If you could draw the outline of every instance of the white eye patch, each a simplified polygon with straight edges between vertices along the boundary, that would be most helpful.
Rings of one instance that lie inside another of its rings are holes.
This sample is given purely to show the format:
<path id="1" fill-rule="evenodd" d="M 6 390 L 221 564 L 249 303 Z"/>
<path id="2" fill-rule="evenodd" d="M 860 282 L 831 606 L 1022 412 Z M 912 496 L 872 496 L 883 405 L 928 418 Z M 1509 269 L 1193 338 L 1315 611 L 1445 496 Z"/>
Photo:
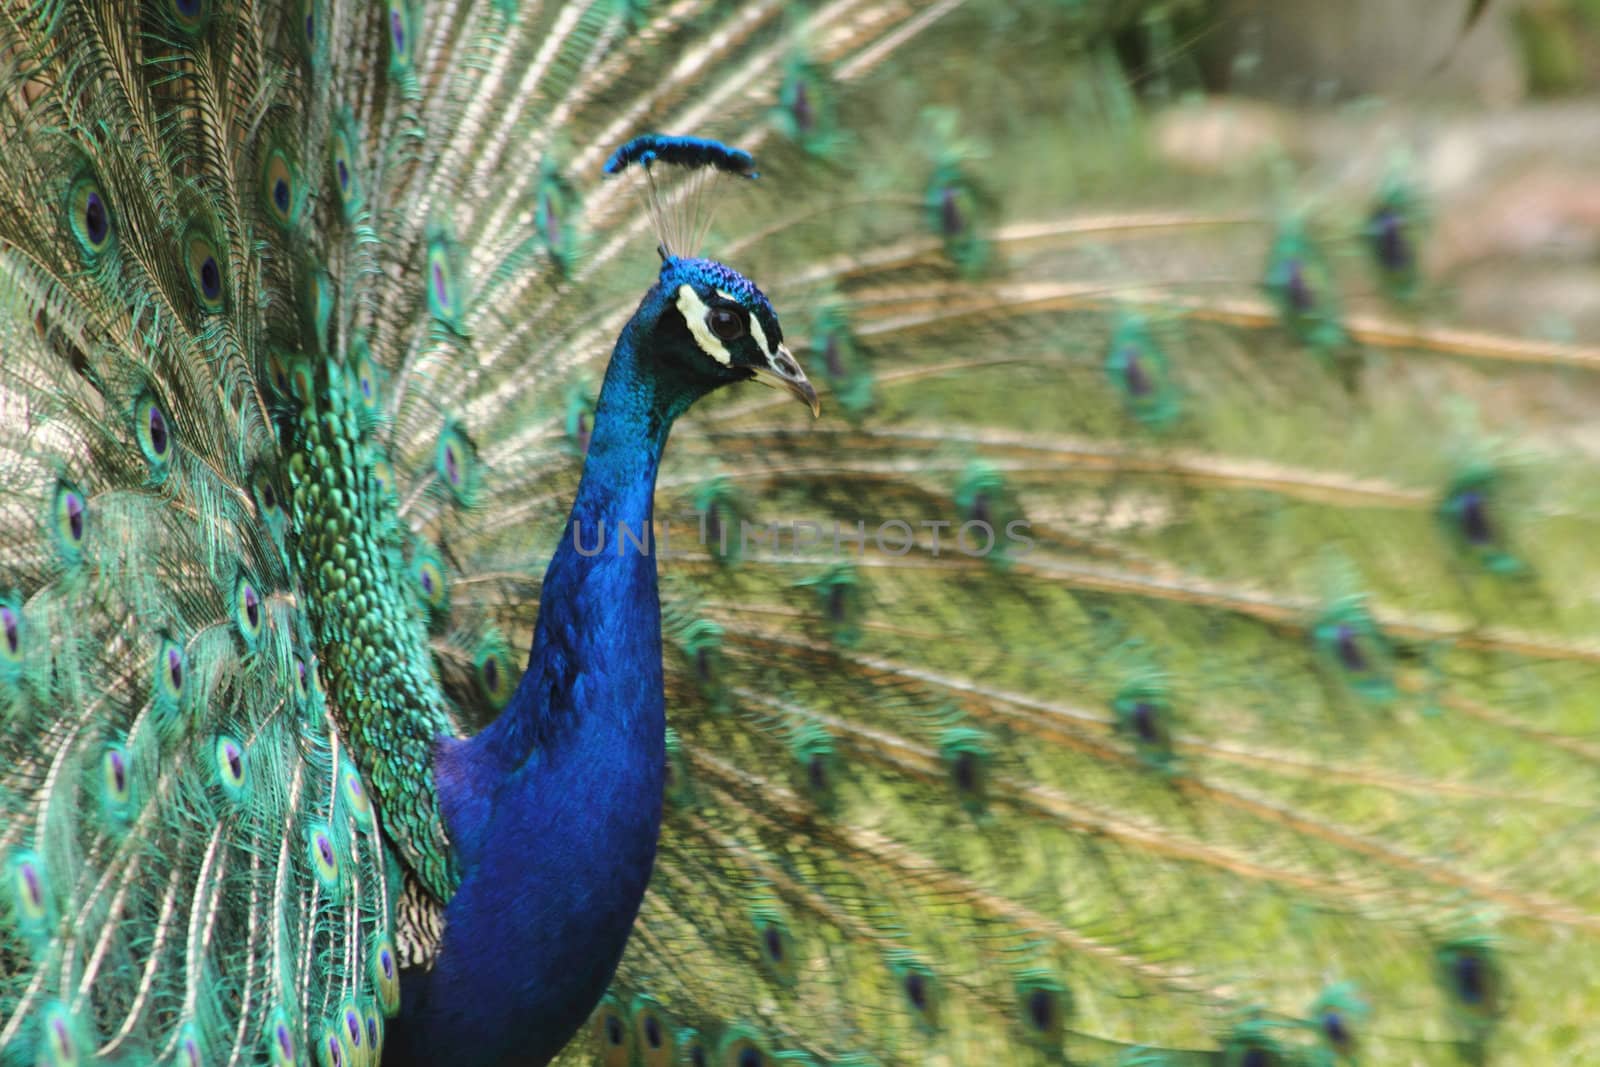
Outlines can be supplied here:
<path id="1" fill-rule="evenodd" d="M 774 350 L 769 344 L 760 320 L 752 314 L 749 320 L 750 331 L 763 353 L 770 355 L 774 354 Z"/>
<path id="2" fill-rule="evenodd" d="M 733 357 L 723 342 L 713 334 L 706 321 L 710 309 L 690 284 L 685 283 L 680 286 L 676 300 L 677 306 L 694 338 L 705 353 L 723 366 L 731 366 Z"/>
<path id="3" fill-rule="evenodd" d="M 776 351 L 769 343 L 760 320 L 755 315 L 750 315 L 748 320 L 751 334 L 757 342 L 762 352 L 768 355 L 775 355 Z M 738 299 L 728 292 L 718 289 L 717 294 L 734 303 L 738 303 Z"/>

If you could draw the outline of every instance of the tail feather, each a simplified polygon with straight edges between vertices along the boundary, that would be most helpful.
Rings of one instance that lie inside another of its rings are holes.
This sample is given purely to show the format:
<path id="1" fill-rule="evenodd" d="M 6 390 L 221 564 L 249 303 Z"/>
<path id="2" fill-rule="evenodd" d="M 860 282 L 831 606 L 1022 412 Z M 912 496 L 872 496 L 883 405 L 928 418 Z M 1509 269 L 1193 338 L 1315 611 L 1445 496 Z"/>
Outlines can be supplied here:
<path id="1" fill-rule="evenodd" d="M 995 231 L 1006 272 L 990 281 L 938 277 L 942 239 L 916 236 L 781 274 L 780 305 L 822 288 L 842 294 L 873 381 L 873 409 L 857 425 L 798 435 L 779 404 L 734 396 L 684 427 L 663 480 L 673 535 L 695 536 L 694 507 L 713 468 L 784 533 L 722 561 L 710 546 L 666 563 L 666 597 L 713 630 L 716 659 L 684 657 L 674 705 L 678 744 L 662 873 L 610 1010 L 637 1021 L 633 990 L 698 1033 L 748 1035 L 830 1059 L 861 1051 L 887 1061 L 1050 1060 L 1137 1063 L 1243 1062 L 1250 1051 L 1333 1063 L 1360 1056 L 1439 1063 L 1527 1039 L 1539 1025 L 1504 987 L 1525 952 L 1560 960 L 1589 935 L 1594 903 L 1581 860 L 1595 829 L 1578 797 L 1593 775 L 1582 710 L 1591 672 L 1589 596 L 1554 576 L 1582 573 L 1567 493 L 1573 442 L 1549 417 L 1550 387 L 1579 388 L 1587 349 L 1471 333 L 1354 300 L 1341 331 L 1364 354 L 1353 391 L 1285 334 L 1281 311 L 1250 291 L 1273 236 L 1273 220 L 1231 210 L 1184 216 L 1089 208 L 1070 216 Z M 946 540 L 938 556 L 923 519 L 971 520 L 973 461 L 993 471 L 989 507 L 1009 496 L 1033 539 L 1031 551 L 971 560 Z M 1181 404 L 1152 426 L 1105 364 L 1131 309 L 1151 315 Z M 754 260 L 803 244 L 818 216 L 799 206 L 738 247 Z M 724 960 L 733 989 L 680 987 L 675 959 Z M 749 914 L 765 906 L 781 914 L 784 972 Z M 1494 535 L 1484 537 L 1461 494 L 1493 485 Z M 910 518 L 915 548 L 896 530 L 874 546 L 875 520 Z M 821 522 L 824 543 L 794 546 L 796 520 Z M 848 569 L 839 570 L 831 523 L 843 523 Z M 867 518 L 867 555 L 849 538 Z"/>

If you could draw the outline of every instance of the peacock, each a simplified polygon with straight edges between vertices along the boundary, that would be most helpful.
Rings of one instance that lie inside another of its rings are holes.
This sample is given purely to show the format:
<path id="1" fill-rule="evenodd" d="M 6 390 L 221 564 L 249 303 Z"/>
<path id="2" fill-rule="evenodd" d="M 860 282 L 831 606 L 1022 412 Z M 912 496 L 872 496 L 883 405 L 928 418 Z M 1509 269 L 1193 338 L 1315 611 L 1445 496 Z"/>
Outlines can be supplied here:
<path id="1" fill-rule="evenodd" d="M 3 0 L 0 31 L 0 1065 L 539 1065 L 798 1067 L 947 1064 L 1264 1067 L 1582 1063 L 1600 1059 L 1600 771 L 1594 436 L 1600 350 L 1560 324 L 1493 325 L 1433 270 L 1449 167 L 1426 167 L 1428 65 L 1394 101 L 1358 100 L 1339 140 L 1314 122 L 1264 137 L 1247 112 L 1208 113 L 1216 73 L 1258 70 L 1232 4 L 1195 0 L 559 0 Z M 1433 30 L 1443 50 L 1505 14 L 1476 0 Z"/>

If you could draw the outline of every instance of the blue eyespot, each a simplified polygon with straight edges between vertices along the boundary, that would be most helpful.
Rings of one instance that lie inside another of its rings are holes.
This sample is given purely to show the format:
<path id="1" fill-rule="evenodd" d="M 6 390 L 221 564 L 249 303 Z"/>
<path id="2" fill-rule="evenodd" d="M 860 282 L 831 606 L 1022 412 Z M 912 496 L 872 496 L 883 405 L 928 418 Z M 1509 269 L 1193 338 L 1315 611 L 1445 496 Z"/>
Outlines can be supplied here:
<path id="1" fill-rule="evenodd" d="M 629 1007 L 633 1042 L 636 1049 L 640 1067 L 669 1067 L 676 1062 L 674 1056 L 676 1046 L 675 1029 L 659 1004 L 652 998 L 642 995 L 634 998 Z"/>
<path id="2" fill-rule="evenodd" d="M 171 460 L 174 447 L 171 425 L 166 413 L 148 391 L 140 394 L 134 405 L 134 429 L 139 446 L 155 477 L 164 477 Z"/>
<path id="3" fill-rule="evenodd" d="M 945 730 L 940 738 L 940 755 L 950 781 L 963 807 L 972 812 L 980 811 L 985 808 L 992 757 L 986 735 L 972 728 L 955 726 Z"/>
<path id="4" fill-rule="evenodd" d="M 610 994 L 604 997 L 592 1016 L 590 1026 L 599 1054 L 599 1062 L 606 1067 L 626 1067 L 630 1060 L 630 1029 L 621 1006 Z"/>
<path id="5" fill-rule="evenodd" d="M 101 758 L 101 785 L 102 811 L 114 820 L 120 821 L 126 818 L 131 800 L 131 770 L 127 749 L 122 743 L 113 743 L 108 745 Z"/>
<path id="6" fill-rule="evenodd" d="M 348 1003 L 341 1009 L 340 1018 L 344 1029 L 343 1038 L 355 1056 L 362 1057 L 367 1040 L 365 1022 L 361 1014 L 353 1004 Z"/>
<path id="7" fill-rule="evenodd" d="M 191 286 L 202 310 L 209 314 L 222 312 L 226 309 L 225 286 L 222 264 L 215 241 L 200 226 L 191 226 L 184 242 L 186 268 Z"/>
<path id="8" fill-rule="evenodd" d="M 305 314 L 309 323 L 319 352 L 328 353 L 334 310 L 334 291 L 332 277 L 327 271 L 319 268 L 307 272 L 303 297 Z"/>
<path id="9" fill-rule="evenodd" d="M 348 1047 L 344 1038 L 342 1022 L 336 1021 L 324 1026 L 318 1045 L 318 1058 L 320 1067 L 355 1067 L 352 1051 Z"/>
<path id="10" fill-rule="evenodd" d="M 200 1049 L 200 1044 L 193 1024 L 189 1023 L 184 1026 L 180 1032 L 178 1043 L 178 1063 L 183 1067 L 202 1067 L 203 1060 Z"/>
<path id="11" fill-rule="evenodd" d="M 31 926 L 36 932 L 43 926 L 48 913 L 47 881 L 43 863 L 39 856 L 31 850 L 21 850 L 13 855 L 10 863 L 11 887 L 15 913 L 21 920 L 26 932 Z"/>
<path id="12" fill-rule="evenodd" d="M 263 1033 L 263 1042 L 267 1050 L 271 1067 L 293 1067 L 297 1062 L 297 1050 L 294 1032 L 284 1011 L 280 1008 L 274 1011 L 266 1023 Z"/>
<path id="13" fill-rule="evenodd" d="M 105 192 L 93 176 L 86 173 L 77 178 L 70 187 L 67 201 L 68 227 L 85 259 L 92 264 L 112 248 L 114 233 L 112 215 Z"/>
<path id="14" fill-rule="evenodd" d="M 358 769 L 352 764 L 345 762 L 341 765 L 340 776 L 341 795 L 348 813 L 353 820 L 364 829 L 372 827 L 372 809 L 371 802 Z"/>
<path id="15" fill-rule="evenodd" d="M 39 1062 L 44 1067 L 77 1067 L 82 1061 L 82 1049 L 76 1020 L 65 1005 L 57 1003 L 46 1008 L 41 1017 L 44 1039 Z"/>
<path id="16" fill-rule="evenodd" d="M 437 476 L 458 504 L 470 505 L 473 501 L 478 481 L 477 458 L 475 446 L 460 425 L 450 422 L 442 429 L 436 451 L 435 462 Z"/>
<path id="17" fill-rule="evenodd" d="M 1072 1003 L 1069 991 L 1047 971 L 1040 969 L 1030 969 L 1017 976 L 1015 984 L 1019 1022 L 1023 1034 L 1029 1042 L 1040 1048 L 1053 1048 L 1059 1044 L 1063 1035 L 1065 1021 L 1070 1012 Z"/>
<path id="18" fill-rule="evenodd" d="M 244 749 L 238 741 L 226 735 L 217 737 L 215 748 L 215 756 L 218 781 L 230 799 L 237 800 L 244 796 L 246 785 L 246 762 Z"/>
<path id="19" fill-rule="evenodd" d="M 324 889 L 331 892 L 338 890 L 340 874 L 340 859 L 330 830 L 325 826 L 319 824 L 310 828 L 307 835 L 307 849 L 313 870 Z"/>
<path id="20" fill-rule="evenodd" d="M 262 634 L 265 623 L 265 608 L 259 591 L 253 582 L 241 575 L 236 581 L 234 592 L 234 615 L 235 627 L 249 648 L 254 649 Z"/>
<path id="21" fill-rule="evenodd" d="M 394 472 L 390 463 L 374 450 L 370 467 L 375 489 L 382 495 L 392 494 L 394 490 Z"/>
<path id="22" fill-rule="evenodd" d="M 20 603 L 12 601 L 0 601 L 0 679 L 13 680 L 20 674 L 24 659 L 23 644 L 24 632 Z"/>
<path id="23" fill-rule="evenodd" d="M 177 707 L 181 701 L 187 676 L 187 659 L 183 647 L 173 640 L 163 639 L 157 651 L 154 667 L 154 696 L 156 705 L 164 711 L 169 711 Z"/>
<path id="24" fill-rule="evenodd" d="M 507 651 L 497 636 L 491 634 L 481 646 L 476 658 L 479 689 L 492 708 L 499 710 L 506 706 L 514 693 L 518 679 Z"/>
<path id="25" fill-rule="evenodd" d="M 303 0 L 300 6 L 301 12 L 301 22 L 300 26 L 308 54 L 316 53 L 318 24 L 317 13 L 317 3 L 313 0 Z"/>
<path id="26" fill-rule="evenodd" d="M 298 174 L 285 151 L 279 148 L 272 148 L 263 161 L 261 174 L 262 206 L 267 216 L 274 224 L 283 229 L 290 229 L 298 220 L 300 183 Z"/>
<path id="27" fill-rule="evenodd" d="M 450 617 L 450 586 L 442 559 L 430 545 L 418 545 L 410 563 L 410 574 L 416 595 L 427 615 L 430 625 L 437 629 L 447 625 Z"/>
<path id="28" fill-rule="evenodd" d="M 62 555 L 68 562 L 76 562 L 81 559 L 87 536 L 88 526 L 88 505 L 86 496 L 76 487 L 65 482 L 59 482 L 56 488 L 53 500 L 53 513 L 55 540 Z"/>
<path id="29" fill-rule="evenodd" d="M 939 990 L 936 976 L 926 965 L 915 959 L 903 957 L 891 962 L 891 970 L 900 989 L 904 1003 L 919 1026 L 926 1030 L 936 1029 L 939 1024 Z"/>
<path id="30" fill-rule="evenodd" d="M 399 75 L 410 71 L 414 62 L 415 28 L 413 14 L 406 0 L 392 0 L 388 6 L 389 67 L 392 74 Z"/>
<path id="31" fill-rule="evenodd" d="M 720 1044 L 717 1058 L 721 1067 L 765 1067 L 772 1062 L 770 1054 L 760 1036 L 748 1027 L 734 1026 L 725 1033 Z"/>
<path id="32" fill-rule="evenodd" d="M 314 667 L 308 663 L 305 657 L 297 655 L 294 660 L 294 678 L 297 695 L 303 700 L 309 699 L 315 687 Z"/>
<path id="33" fill-rule="evenodd" d="M 398 1011 L 400 1004 L 399 971 L 398 960 L 393 942 L 389 937 L 383 936 L 374 941 L 369 956 L 369 975 L 379 999 L 379 1004 L 384 1014 L 392 1018 Z"/>
<path id="34" fill-rule="evenodd" d="M 190 35 L 196 35 L 204 29 L 210 16 L 210 0 L 172 0 L 172 14 L 179 29 Z"/>
<path id="35" fill-rule="evenodd" d="M 380 1063 L 385 1027 L 383 1016 L 370 1001 L 363 1005 L 361 1015 L 366 1038 L 365 1042 L 367 1050 L 368 1063 L 374 1067 Z"/>
<path id="36" fill-rule="evenodd" d="M 370 346 L 365 336 L 357 334 L 352 341 L 351 379 L 357 401 L 362 409 L 370 416 L 377 417 L 381 411 L 378 372 L 370 357 Z"/>
<path id="37" fill-rule="evenodd" d="M 449 237 L 443 233 L 435 233 L 429 236 L 426 265 L 427 305 L 433 318 L 452 329 L 459 329 L 464 308 L 458 276 L 455 250 Z"/>
<path id="38" fill-rule="evenodd" d="M 357 150 L 358 140 L 353 118 L 347 113 L 341 115 L 330 137 L 329 152 L 335 187 L 339 197 L 345 219 L 352 221 L 363 206 L 363 191 L 360 173 L 357 167 Z"/>

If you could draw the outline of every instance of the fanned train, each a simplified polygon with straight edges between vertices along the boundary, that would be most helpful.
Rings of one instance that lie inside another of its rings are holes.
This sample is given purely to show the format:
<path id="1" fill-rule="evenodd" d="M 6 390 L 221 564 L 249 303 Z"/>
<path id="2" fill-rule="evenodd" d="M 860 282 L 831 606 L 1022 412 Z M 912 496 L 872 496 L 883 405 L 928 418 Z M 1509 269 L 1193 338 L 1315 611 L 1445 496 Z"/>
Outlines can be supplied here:
<path id="1" fill-rule="evenodd" d="M 1399 150 L 1380 167 L 1295 170 L 1281 161 L 1185 175 L 1150 144 L 1162 82 L 1213 29 L 1195 4 L 1117 2 L 489 0 L 3 0 L 0 31 L 0 1065 L 528 1063 L 687 1065 L 1089 1064 L 1128 1067 L 1530 1064 L 1600 1060 L 1600 860 L 1595 437 L 1600 347 L 1481 331 L 1427 272 L 1431 190 Z"/>

